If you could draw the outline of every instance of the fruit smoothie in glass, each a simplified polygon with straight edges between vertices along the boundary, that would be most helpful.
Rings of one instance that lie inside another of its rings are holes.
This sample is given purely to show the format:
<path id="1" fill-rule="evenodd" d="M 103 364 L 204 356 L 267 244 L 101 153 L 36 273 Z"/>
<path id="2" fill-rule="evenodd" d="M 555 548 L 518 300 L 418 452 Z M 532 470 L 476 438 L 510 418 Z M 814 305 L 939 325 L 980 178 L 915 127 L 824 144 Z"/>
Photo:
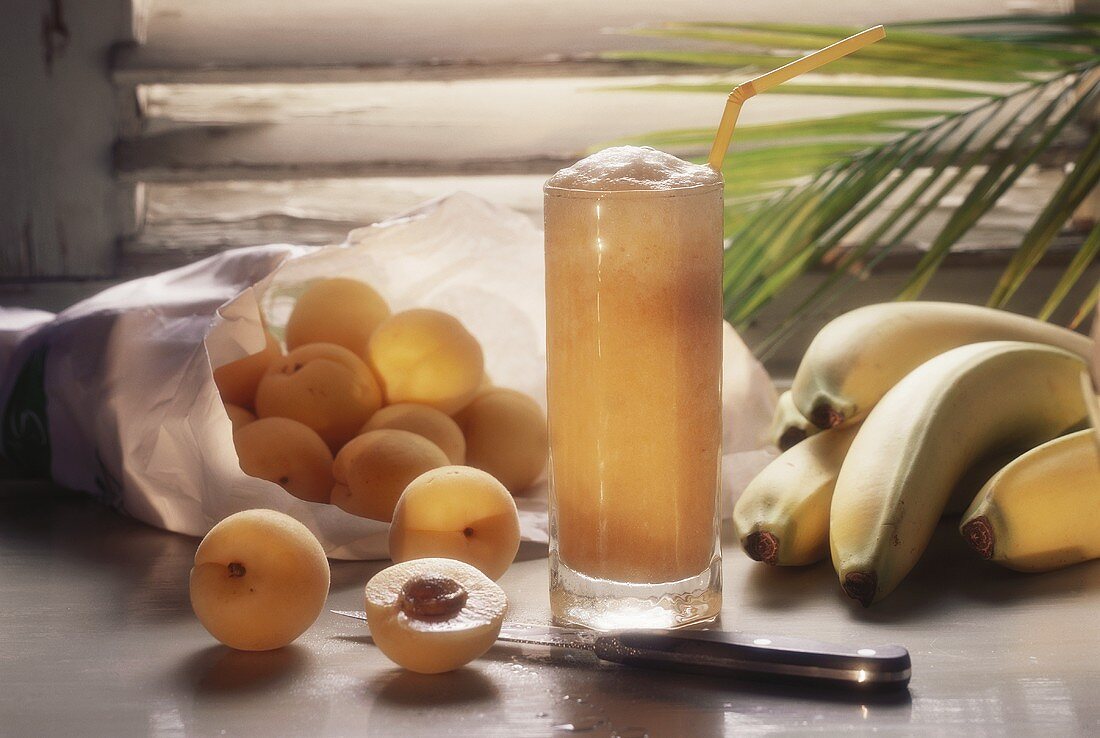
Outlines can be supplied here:
<path id="1" fill-rule="evenodd" d="M 552 176 L 544 187 L 550 473 L 551 606 L 556 621 L 604 629 L 635 627 L 674 627 L 715 618 L 721 605 L 718 491 L 721 435 L 722 275 L 723 186 L 719 173 L 650 148 L 618 147 L 603 150 Z"/>

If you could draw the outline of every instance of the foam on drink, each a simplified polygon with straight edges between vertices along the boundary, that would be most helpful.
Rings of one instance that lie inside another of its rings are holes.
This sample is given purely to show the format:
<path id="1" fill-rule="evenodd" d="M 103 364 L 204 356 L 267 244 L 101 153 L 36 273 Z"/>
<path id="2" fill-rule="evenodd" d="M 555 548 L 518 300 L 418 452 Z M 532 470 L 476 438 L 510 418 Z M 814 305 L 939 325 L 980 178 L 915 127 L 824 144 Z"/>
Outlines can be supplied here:
<path id="1" fill-rule="evenodd" d="M 723 181 L 718 173 L 706 166 L 691 163 L 667 153 L 648 147 L 621 146 L 608 148 L 593 154 L 558 172 L 547 181 L 546 187 L 594 191 L 660 190 L 669 190 L 719 184 Z"/>

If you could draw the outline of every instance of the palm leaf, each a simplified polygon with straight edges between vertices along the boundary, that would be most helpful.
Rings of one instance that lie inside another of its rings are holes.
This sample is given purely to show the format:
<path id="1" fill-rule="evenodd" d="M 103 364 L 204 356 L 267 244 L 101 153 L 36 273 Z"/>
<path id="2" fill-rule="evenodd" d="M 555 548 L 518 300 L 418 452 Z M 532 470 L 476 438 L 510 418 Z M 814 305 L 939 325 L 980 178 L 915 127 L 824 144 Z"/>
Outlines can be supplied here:
<path id="1" fill-rule="evenodd" d="M 852 278 L 852 266 L 875 248 L 879 249 L 866 269 L 870 269 L 891 250 L 949 194 L 964 185 L 965 176 L 985 167 L 985 172 L 968 186 L 960 205 L 953 210 L 907 282 L 903 295 L 914 296 L 927 284 L 949 250 L 995 204 L 1034 160 L 1053 145 L 1062 131 L 1100 94 L 1100 77 L 1067 106 L 1067 99 L 1075 94 L 1073 83 L 1086 74 L 1074 73 L 1016 95 L 949 118 L 929 129 L 938 132 L 926 153 L 905 158 L 902 152 L 911 151 L 923 132 L 913 133 L 839 165 L 844 168 L 875 172 L 885 186 L 898 190 L 901 181 L 918 182 L 915 189 L 882 222 L 870 227 L 871 233 L 837 260 L 826 283 L 813 292 L 757 349 L 765 356 L 775 349 L 809 307 L 828 299 L 842 281 Z M 1079 163 L 1047 203 L 1031 232 L 1037 234 L 1024 242 L 1035 245 L 1018 253 L 1017 265 L 1034 266 L 1051 238 L 1097 181 L 1098 144 L 1090 143 L 1079 156 Z M 851 187 L 844 205 L 851 214 L 842 220 L 826 212 L 815 214 L 815 236 L 798 247 L 819 254 L 832 250 L 859 225 L 866 225 L 872 207 L 882 202 L 881 192 L 868 196 L 866 182 L 858 189 Z M 764 305 L 792 283 L 800 273 L 796 268 L 814 261 L 802 252 L 778 278 L 759 279 L 748 289 L 742 289 L 727 306 L 727 315 L 737 326 L 744 327 Z M 1061 290 L 1068 291 L 1096 257 L 1087 243 L 1067 270 Z M 898 165 L 888 173 L 889 181 L 873 162 L 882 162 L 877 150 L 891 151 Z M 1016 289 L 1030 270 L 1010 265 L 1006 271 Z M 942 183 L 922 206 L 917 203 L 938 182 Z M 922 173 L 929 159 L 939 159 L 930 173 Z M 969 133 L 959 141 L 954 133 L 969 125 Z M 954 176 L 945 176 L 951 167 L 956 169 Z M 1000 116 L 1001 125 L 989 125 Z M 1020 129 L 1006 136 L 1014 125 Z"/>
<path id="2" fill-rule="evenodd" d="M 900 292 L 899 299 L 917 299 L 951 249 L 982 217 L 986 215 L 1052 141 L 1081 110 L 1081 100 L 1059 117 L 1053 125 L 1047 125 L 1048 121 L 1072 91 L 1072 85 L 1060 79 L 1056 84 L 1064 87 L 1060 94 L 1056 95 L 1011 138 L 1007 146 L 1003 148 L 969 192 L 964 200 L 953 212 Z M 985 149 L 990 150 L 1000 141 L 998 136 L 987 141 Z M 1032 141 L 1038 135 L 1038 141 Z"/>
<path id="3" fill-rule="evenodd" d="M 799 94 L 866 94 L 887 99 L 986 96 L 988 101 L 963 112 L 897 110 L 738 129 L 726 167 L 728 244 L 723 282 L 727 318 L 742 328 L 810 268 L 827 270 L 825 277 L 757 348 L 765 357 L 785 339 L 810 310 L 836 298 L 844 284 L 864 277 L 917 231 L 934 227 L 930 244 L 907 279 L 900 298 L 918 297 L 951 251 L 1000 204 L 1025 173 L 1039 162 L 1062 158 L 1084 128 L 1086 142 L 1020 242 L 989 301 L 1002 306 L 1020 289 L 1082 200 L 1100 184 L 1100 135 L 1086 118 L 1100 96 L 1100 25 L 1095 18 L 1065 16 L 1039 19 L 995 19 L 976 32 L 968 22 L 919 23 L 891 32 L 888 39 L 822 71 L 873 76 L 918 76 L 929 81 L 909 96 L 904 81 L 873 82 L 868 85 L 797 84 L 783 91 Z M 704 66 L 769 67 L 853 30 L 805 25 L 695 23 L 673 24 L 638 32 L 662 38 L 691 40 L 693 51 L 669 49 L 623 53 L 617 58 L 643 58 Z M 1047 319 L 1068 297 L 1100 254 L 1100 235 L 1094 227 L 1072 259 L 1039 314 Z M 696 156 L 710 147 L 712 129 L 661 132 L 629 140 L 669 148 L 685 156 Z M 644 89 L 685 93 L 726 91 L 725 83 L 654 84 Z M 1098 298 L 1095 289 L 1076 313 L 1079 321 Z M 798 166 L 790 157 L 805 155 L 809 167 Z M 1016 82 L 1009 88 L 990 86 L 989 82 Z M 935 79 L 966 81 L 936 86 Z M 944 216 L 949 197 L 959 202 Z M 772 158 L 769 149 L 786 154 Z"/>
<path id="4" fill-rule="evenodd" d="M 925 217 L 957 186 L 968 170 L 963 166 L 928 198 L 927 193 L 946 173 L 950 164 L 959 161 L 979 134 L 1003 107 L 1004 100 L 997 100 L 972 116 L 961 116 L 940 126 L 943 130 L 932 140 L 929 151 L 933 151 L 963 128 L 968 127 L 970 131 L 961 137 L 954 149 L 940 159 L 927 175 L 893 211 L 856 246 L 845 251 L 837 261 L 835 267 L 818 287 L 805 297 L 761 347 L 761 351 L 769 351 L 785 339 L 809 309 L 826 304 L 840 294 L 837 287 L 871 271 L 893 248 L 900 244 Z M 879 247 L 878 253 L 865 264 L 859 266 L 875 247 Z M 920 206 L 921 199 L 927 200 Z"/>
<path id="5" fill-rule="evenodd" d="M 1005 306 L 1046 252 L 1053 239 L 1083 200 L 1100 183 L 1100 128 L 1093 135 L 1089 144 L 1081 154 L 1072 170 L 1042 211 L 1016 251 L 989 300 L 990 305 L 1000 307 Z M 1093 98 L 1099 86 L 1093 88 Z"/>
<path id="6" fill-rule="evenodd" d="M 876 84 L 855 85 L 847 84 L 814 84 L 793 82 L 771 89 L 769 95 L 815 95 L 849 97 L 893 98 L 910 100 L 921 99 L 937 100 L 987 98 L 989 93 L 980 90 L 955 87 L 911 86 Z M 663 83 L 642 85 L 607 87 L 601 89 L 637 92 L 724 93 L 730 92 L 730 83 Z M 709 136 L 713 137 L 713 131 L 708 131 Z"/>
<path id="7" fill-rule="evenodd" d="M 1098 282 L 1086 297 L 1074 317 L 1068 325 L 1072 328 L 1076 328 L 1080 326 L 1100 301 L 1100 282 Z"/>
<path id="8" fill-rule="evenodd" d="M 1044 320 L 1049 319 L 1055 310 L 1059 307 L 1082 276 L 1084 272 L 1100 254 L 1100 220 L 1094 226 L 1088 237 L 1074 256 L 1070 264 L 1052 291 L 1048 299 L 1039 312 L 1038 317 Z M 1100 282 L 1089 299 L 1094 302 L 1100 290 Z M 1091 310 L 1092 306 L 1087 299 L 1084 307 L 1086 312 Z"/>
<path id="9" fill-rule="evenodd" d="M 893 30 L 885 40 L 863 50 L 857 55 L 839 60 L 820 70 L 820 74 L 859 74 L 997 82 L 1023 82 L 1036 73 L 1054 73 L 1068 65 L 1089 62 L 1094 56 L 1089 50 L 1051 43 L 1030 45 L 972 35 L 950 35 L 918 30 Z M 791 61 L 802 52 L 812 50 L 852 32 L 850 28 L 805 25 L 704 23 L 670 23 L 655 27 L 632 29 L 631 35 L 705 43 L 709 48 L 686 51 L 674 49 L 650 49 L 606 52 L 603 57 L 614 60 L 644 61 L 708 67 L 766 69 Z M 1088 29 L 1072 23 L 1068 26 L 1079 31 Z"/>
<path id="10" fill-rule="evenodd" d="M 724 282 L 728 318 L 741 328 L 747 325 L 764 305 L 789 286 L 808 268 L 820 264 L 861 226 L 871 232 L 832 261 L 830 276 L 757 348 L 766 357 L 792 329 L 806 310 L 830 298 L 840 283 L 854 278 L 854 266 L 874 251 L 863 271 L 871 269 L 953 193 L 965 186 L 961 204 L 953 210 L 907 283 L 906 294 L 919 294 L 949 251 L 1003 196 L 1026 168 L 1058 141 L 1058 134 L 1077 119 L 1100 92 L 1100 77 L 1082 95 L 1074 92 L 1074 83 L 1089 73 L 1073 73 L 963 113 L 948 116 L 930 127 L 876 147 L 833 166 L 830 177 L 795 187 L 785 196 L 788 201 L 821 204 L 798 212 L 789 209 L 774 213 L 783 224 L 783 232 L 744 226 L 731 234 L 730 249 L 744 252 L 736 260 L 727 260 L 727 267 L 739 270 Z M 1096 182 L 1099 154 L 1091 144 L 1079 155 L 1079 164 L 1047 204 L 1039 223 L 1063 224 Z M 913 189 L 877 225 L 870 220 L 887 198 L 907 184 Z M 1094 261 L 1087 248 L 1069 270 L 1083 271 Z M 1033 265 L 1040 246 L 1050 242 L 1037 237 L 1026 261 L 1022 255 L 1018 263 Z M 1016 269 L 1013 284 L 1018 286 L 1027 273 Z M 969 186 L 965 181 L 984 167 L 984 172 Z M 1051 233 L 1051 227 L 1032 228 L 1039 235 Z"/>

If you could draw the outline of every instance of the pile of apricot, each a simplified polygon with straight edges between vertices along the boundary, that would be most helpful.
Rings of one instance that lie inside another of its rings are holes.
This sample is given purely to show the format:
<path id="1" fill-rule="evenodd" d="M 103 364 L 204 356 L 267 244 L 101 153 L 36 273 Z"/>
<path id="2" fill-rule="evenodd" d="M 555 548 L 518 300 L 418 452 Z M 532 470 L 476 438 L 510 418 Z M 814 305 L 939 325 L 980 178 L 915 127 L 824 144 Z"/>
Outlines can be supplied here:
<path id="1" fill-rule="evenodd" d="M 314 281 L 297 300 L 285 328 L 286 352 L 269 330 L 264 350 L 214 369 L 214 377 L 233 427 L 233 440 L 243 472 L 276 483 L 294 497 L 313 503 L 332 504 L 353 515 L 390 523 L 389 550 L 394 565 L 369 584 L 367 607 L 378 644 L 401 664 L 423 671 L 448 669 L 477 655 L 491 644 L 504 613 L 503 594 L 492 581 L 502 576 L 516 555 L 520 538 L 517 509 L 511 494 L 528 488 L 543 472 L 547 455 L 546 419 L 539 405 L 521 392 L 492 386 L 485 373 L 481 345 L 457 318 L 433 309 L 415 309 L 394 313 L 375 289 L 354 279 L 336 278 Z M 217 638 L 237 648 L 273 648 L 290 642 L 315 619 L 323 603 L 311 599 L 307 606 L 279 608 L 248 590 L 252 604 L 237 610 L 232 605 L 251 569 L 216 551 L 241 545 L 260 549 L 238 555 L 263 559 L 264 537 L 256 529 L 272 526 L 311 563 L 304 575 L 327 579 L 328 569 L 316 561 L 319 551 L 305 537 L 309 530 L 280 514 L 265 511 L 263 516 L 222 521 L 203 542 L 192 579 L 192 599 L 200 619 Z M 465 643 L 453 659 L 412 658 L 400 643 L 389 647 L 392 633 Z M 293 623 L 266 633 L 251 611 L 259 606 L 294 616 Z M 245 543 L 225 542 L 232 535 Z"/>
<path id="2" fill-rule="evenodd" d="M 234 443 L 244 472 L 274 482 L 304 501 L 334 504 L 351 513 L 389 523 L 401 493 L 420 474 L 443 466 L 465 464 L 490 473 L 514 494 L 530 486 L 544 471 L 547 453 L 546 419 L 539 405 L 521 392 L 492 386 L 486 378 L 481 345 L 457 318 L 440 311 L 422 308 L 393 313 L 383 298 L 369 285 L 346 277 L 316 280 L 298 297 L 285 327 L 286 353 L 270 331 L 263 351 L 216 368 L 213 374 L 234 429 Z"/>

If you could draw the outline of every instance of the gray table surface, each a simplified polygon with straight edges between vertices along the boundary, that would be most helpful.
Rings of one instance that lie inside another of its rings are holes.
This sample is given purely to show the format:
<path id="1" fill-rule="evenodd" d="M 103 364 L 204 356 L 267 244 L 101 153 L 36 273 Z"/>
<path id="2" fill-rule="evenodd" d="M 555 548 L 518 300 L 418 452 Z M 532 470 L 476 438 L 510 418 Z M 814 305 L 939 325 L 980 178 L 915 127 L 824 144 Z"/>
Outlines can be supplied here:
<path id="1" fill-rule="evenodd" d="M 846 642 L 898 642 L 911 649 L 914 665 L 911 689 L 901 696 L 864 700 L 599 664 L 586 655 L 563 659 L 547 650 L 499 645 L 468 667 L 448 675 L 424 676 L 403 672 L 374 649 L 356 622 L 326 612 L 296 644 L 279 651 L 255 654 L 235 652 L 215 643 L 190 612 L 186 582 L 197 540 L 158 531 L 45 484 L 0 481 L 0 735 L 174 735 L 569 736 L 695 736 L 883 730 L 891 734 L 1100 734 L 1100 561 L 1045 575 L 1018 575 L 974 559 L 946 524 L 919 567 L 892 597 L 867 611 L 845 602 L 827 564 L 796 570 L 769 570 L 726 545 L 723 627 L 758 634 L 783 634 Z M 549 622 L 545 551 L 529 545 L 501 581 L 516 621 Z M 334 563 L 330 608 L 361 609 L 362 586 L 383 562 Z"/>

